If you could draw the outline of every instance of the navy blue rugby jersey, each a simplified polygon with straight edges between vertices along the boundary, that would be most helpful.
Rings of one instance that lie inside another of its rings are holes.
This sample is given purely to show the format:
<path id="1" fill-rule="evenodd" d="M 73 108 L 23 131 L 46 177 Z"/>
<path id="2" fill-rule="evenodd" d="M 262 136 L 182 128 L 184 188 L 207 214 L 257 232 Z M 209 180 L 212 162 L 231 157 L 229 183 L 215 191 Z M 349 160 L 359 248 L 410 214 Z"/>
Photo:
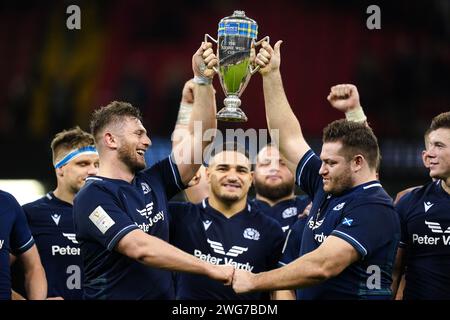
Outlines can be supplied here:
<path id="1" fill-rule="evenodd" d="M 271 207 L 266 201 L 255 199 L 251 200 L 251 205 L 270 217 L 278 221 L 282 228 L 285 234 L 289 229 L 298 219 L 298 215 L 302 213 L 306 207 L 310 202 L 309 196 L 304 195 L 300 195 L 302 196 L 297 196 L 291 199 L 284 200 Z"/>
<path id="2" fill-rule="evenodd" d="M 441 186 L 442 181 L 438 180 L 416 189 L 406 195 L 398 202 L 396 209 L 399 215 L 402 229 L 400 246 L 406 248 L 406 261 L 404 299 L 450 299 L 450 196 Z"/>
<path id="3" fill-rule="evenodd" d="M 322 162 L 310 149 L 299 162 L 296 175 L 299 186 L 313 199 L 313 203 L 308 220 L 304 229 L 300 251 L 301 256 L 314 250 L 320 246 L 330 234 L 346 241 L 354 247 L 360 255 L 361 259 L 349 266 L 339 275 L 315 286 L 298 290 L 300 299 L 390 299 L 392 294 L 390 287 L 392 282 L 392 270 L 400 236 L 400 227 L 398 217 L 394 210 L 392 200 L 378 181 L 372 181 L 353 187 L 337 197 L 324 192 L 322 178 L 318 173 Z"/>
<path id="4" fill-rule="evenodd" d="M 29 229 L 23 209 L 12 195 L 6 192 L 0 190 L 0 300 L 9 300 L 11 297 L 11 279 L 9 261 L 9 254 L 19 255 L 30 249 L 34 244 L 34 240 Z"/>
<path id="5" fill-rule="evenodd" d="M 51 191 L 43 197 L 33 202 L 23 206 L 32 234 L 35 240 L 46 275 L 48 286 L 48 296 L 53 297 L 62 296 L 65 300 L 82 299 L 82 294 L 81 286 L 83 280 L 82 263 L 79 245 L 75 235 L 73 216 L 73 207 L 71 204 L 56 198 Z"/>
<path id="6" fill-rule="evenodd" d="M 280 257 L 284 236 L 280 225 L 273 219 L 256 210 L 249 205 L 242 211 L 229 218 L 212 208 L 206 199 L 199 204 L 183 203 L 169 203 L 170 218 L 170 239 L 171 243 L 184 251 L 212 264 L 231 264 L 236 268 L 250 271 L 256 273 L 269 270 L 275 268 Z M 177 280 L 177 299 L 204 300 L 232 300 L 259 299 L 267 297 L 267 293 L 252 293 L 240 295 L 235 294 L 231 287 L 201 275 L 197 275 L 179 272 Z"/>
<path id="7" fill-rule="evenodd" d="M 80 243 L 85 275 L 83 289 L 85 299 L 174 299 L 174 294 L 172 275 L 170 271 L 146 266 L 115 251 L 115 247 L 122 237 L 134 230 L 139 228 L 146 233 L 166 241 L 169 241 L 168 200 L 184 187 L 177 168 L 170 156 L 155 165 L 138 173 L 131 183 L 122 180 L 99 177 L 88 177 L 85 185 L 76 196 L 74 204 L 75 227 L 77 239 Z"/>

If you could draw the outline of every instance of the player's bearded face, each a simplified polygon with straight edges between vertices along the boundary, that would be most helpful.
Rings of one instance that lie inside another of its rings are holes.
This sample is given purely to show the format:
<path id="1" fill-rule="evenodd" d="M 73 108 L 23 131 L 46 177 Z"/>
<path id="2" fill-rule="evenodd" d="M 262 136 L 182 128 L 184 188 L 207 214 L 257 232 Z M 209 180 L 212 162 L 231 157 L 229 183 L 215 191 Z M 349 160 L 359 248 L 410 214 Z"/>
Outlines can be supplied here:
<path id="1" fill-rule="evenodd" d="M 132 143 L 128 142 L 124 142 L 117 150 L 119 159 L 126 165 L 129 167 L 132 172 L 137 172 L 145 168 L 146 166 L 145 158 L 137 153 L 136 150 L 136 146 Z"/>
<path id="2" fill-rule="evenodd" d="M 350 163 L 340 152 L 342 146 L 340 142 L 330 142 L 328 143 L 324 143 L 321 155 L 322 165 L 319 171 L 323 179 L 323 188 L 325 192 L 337 195 L 353 187 L 352 173 Z"/>
<path id="3" fill-rule="evenodd" d="M 254 175 L 254 184 L 257 194 L 262 196 L 271 200 L 275 200 L 289 196 L 293 193 L 294 185 L 294 177 L 284 162 L 280 157 L 278 151 L 273 148 L 268 148 L 268 149 L 261 151 L 259 156 Z"/>

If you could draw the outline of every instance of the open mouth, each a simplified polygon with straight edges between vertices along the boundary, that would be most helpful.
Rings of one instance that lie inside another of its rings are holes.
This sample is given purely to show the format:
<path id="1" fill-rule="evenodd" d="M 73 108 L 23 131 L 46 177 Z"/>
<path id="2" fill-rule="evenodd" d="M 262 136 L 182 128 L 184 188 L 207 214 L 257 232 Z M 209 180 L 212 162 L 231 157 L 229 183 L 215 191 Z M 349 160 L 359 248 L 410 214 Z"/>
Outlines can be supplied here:
<path id="1" fill-rule="evenodd" d="M 136 151 L 138 152 L 136 153 L 142 157 L 144 157 L 145 153 L 145 150 L 143 149 L 139 149 Z"/>

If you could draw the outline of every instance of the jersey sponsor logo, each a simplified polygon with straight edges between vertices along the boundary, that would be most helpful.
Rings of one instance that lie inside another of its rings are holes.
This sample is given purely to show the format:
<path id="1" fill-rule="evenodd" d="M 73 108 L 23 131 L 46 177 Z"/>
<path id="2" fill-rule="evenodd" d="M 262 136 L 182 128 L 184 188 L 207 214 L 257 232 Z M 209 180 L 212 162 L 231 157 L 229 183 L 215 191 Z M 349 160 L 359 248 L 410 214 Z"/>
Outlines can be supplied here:
<path id="1" fill-rule="evenodd" d="M 342 219 L 342 224 L 344 225 L 351 226 L 354 220 L 352 219 L 346 218 L 344 217 L 343 221 Z"/>
<path id="2" fill-rule="evenodd" d="M 53 256 L 60 255 L 64 256 L 67 255 L 80 255 L 80 248 L 71 247 L 69 246 L 64 246 L 66 247 L 56 245 L 52 245 L 51 250 L 52 250 L 52 254 Z"/>
<path id="3" fill-rule="evenodd" d="M 148 219 L 148 223 L 145 223 L 139 224 L 135 222 L 136 225 L 143 231 L 147 233 L 153 225 L 160 221 L 164 221 L 164 212 L 162 211 L 160 211 L 152 217 L 149 217 Z"/>
<path id="4" fill-rule="evenodd" d="M 106 212 L 101 206 L 98 206 L 89 216 L 89 218 L 100 231 L 103 235 L 104 234 L 115 224 L 115 222 Z"/>
<path id="5" fill-rule="evenodd" d="M 76 239 L 76 234 L 74 233 L 62 233 L 64 237 L 65 237 L 69 240 L 73 242 L 74 244 L 78 244 L 79 243 Z"/>
<path id="6" fill-rule="evenodd" d="M 55 213 L 56 214 L 52 214 L 51 217 L 53 221 L 54 221 L 57 226 L 59 225 L 59 220 L 60 222 L 61 215 L 59 215 Z"/>
<path id="7" fill-rule="evenodd" d="M 448 227 L 444 232 L 441 226 L 438 222 L 434 222 L 426 221 L 425 219 L 425 224 L 430 228 L 433 233 L 446 233 L 444 234 L 450 233 L 450 227 Z"/>
<path id="8" fill-rule="evenodd" d="M 149 219 L 150 215 L 152 215 L 153 207 L 153 202 L 152 202 L 148 204 L 147 204 L 145 208 L 140 210 L 138 209 L 136 209 L 137 212 L 142 216 L 143 216 L 147 219 Z"/>
<path id="9" fill-rule="evenodd" d="M 233 258 L 229 258 L 227 257 L 221 258 L 213 256 L 210 253 L 206 254 L 202 253 L 199 249 L 194 249 L 194 256 L 202 260 L 212 264 L 217 265 L 222 264 L 231 265 L 236 269 L 240 269 L 250 271 L 252 271 L 254 267 L 249 262 L 243 263 L 235 261 L 234 260 Z"/>
<path id="10" fill-rule="evenodd" d="M 343 203 L 341 203 L 337 205 L 333 208 L 334 211 L 338 211 L 342 209 L 344 207 L 345 203 L 344 201 Z"/>
<path id="11" fill-rule="evenodd" d="M 314 237 L 315 240 L 320 243 L 323 243 L 328 236 L 324 235 L 323 231 L 321 234 L 315 234 Z"/>
<path id="12" fill-rule="evenodd" d="M 291 207 L 286 209 L 282 212 L 282 218 L 286 219 L 297 215 L 297 208 L 295 207 Z"/>
<path id="13" fill-rule="evenodd" d="M 151 189 L 148 184 L 144 182 L 145 183 L 141 183 L 141 185 L 144 195 L 149 193 L 151 190 Z"/>
<path id="14" fill-rule="evenodd" d="M 324 217 L 323 219 L 318 221 L 314 221 L 313 217 L 312 216 L 308 222 L 308 227 L 313 230 L 314 230 L 320 227 L 322 224 L 324 220 Z"/>
<path id="15" fill-rule="evenodd" d="M 424 204 L 425 214 L 434 204 L 428 201 L 429 202 L 424 202 Z"/>
<path id="16" fill-rule="evenodd" d="M 226 253 L 222 244 L 222 243 L 214 241 L 207 239 L 207 241 L 210 245 L 214 252 L 217 253 L 228 256 L 235 257 L 239 256 L 239 255 L 248 250 L 248 247 L 246 248 L 239 246 L 232 246 Z"/>
<path id="17" fill-rule="evenodd" d="M 2 249 L 3 245 L 5 240 L 0 240 L 0 249 Z"/>
<path id="18" fill-rule="evenodd" d="M 260 232 L 253 228 L 246 228 L 243 233 L 243 237 L 247 239 L 254 240 L 256 241 L 260 239 Z"/>
<path id="19" fill-rule="evenodd" d="M 204 228 L 205 231 L 207 231 L 210 226 L 212 222 L 211 220 L 204 220 L 206 221 L 202 221 Z"/>
<path id="20" fill-rule="evenodd" d="M 450 245 L 450 235 L 444 235 L 446 234 L 450 234 L 450 227 L 444 230 L 441 225 L 437 222 L 425 221 L 425 223 L 431 231 L 433 233 L 441 234 L 443 236 L 434 236 L 424 235 L 412 234 L 412 243 L 422 245 L 440 245 L 441 243 L 444 245 Z"/>

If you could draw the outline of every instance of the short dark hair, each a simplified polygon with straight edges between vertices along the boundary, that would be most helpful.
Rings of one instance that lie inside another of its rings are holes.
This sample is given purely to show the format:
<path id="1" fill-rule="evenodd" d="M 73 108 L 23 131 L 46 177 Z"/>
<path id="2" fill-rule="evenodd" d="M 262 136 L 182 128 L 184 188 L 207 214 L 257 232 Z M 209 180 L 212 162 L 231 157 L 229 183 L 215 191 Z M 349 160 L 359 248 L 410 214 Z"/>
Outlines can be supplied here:
<path id="1" fill-rule="evenodd" d="M 125 102 L 118 101 L 114 101 L 105 106 L 103 106 L 98 109 L 94 111 L 91 117 L 90 126 L 91 132 L 96 140 L 98 133 L 111 123 L 121 121 L 123 117 L 132 117 L 142 121 L 142 116 L 140 110 L 129 103 Z"/>
<path id="2" fill-rule="evenodd" d="M 212 158 L 213 158 L 218 154 L 225 151 L 232 151 L 237 152 L 243 154 L 246 158 L 250 160 L 250 157 L 248 151 L 245 147 L 245 146 L 235 141 L 228 141 L 230 142 L 225 142 L 219 145 L 216 145 L 212 146 L 209 152 L 209 157 L 206 158 L 207 162 L 204 163 L 205 166 L 209 166 L 209 164 Z M 251 164 L 251 170 L 253 170 L 253 166 Z"/>
<path id="3" fill-rule="evenodd" d="M 445 112 L 438 115 L 433 118 L 429 129 L 429 132 L 434 131 L 441 128 L 450 129 L 450 112 Z"/>
<path id="4" fill-rule="evenodd" d="M 72 150 L 87 146 L 93 145 L 95 144 L 93 136 L 89 133 L 84 131 L 78 126 L 67 130 L 61 131 L 55 135 L 51 143 L 52 155 L 54 164 L 61 155 L 61 153 L 65 153 Z"/>
<path id="5" fill-rule="evenodd" d="M 370 168 L 378 170 L 380 161 L 380 152 L 377 139 L 371 128 L 364 123 L 349 121 L 344 119 L 334 121 L 324 128 L 323 133 L 323 143 L 328 142 L 342 142 L 342 150 L 347 160 L 351 160 L 356 154 L 362 154 L 367 161 Z"/>

